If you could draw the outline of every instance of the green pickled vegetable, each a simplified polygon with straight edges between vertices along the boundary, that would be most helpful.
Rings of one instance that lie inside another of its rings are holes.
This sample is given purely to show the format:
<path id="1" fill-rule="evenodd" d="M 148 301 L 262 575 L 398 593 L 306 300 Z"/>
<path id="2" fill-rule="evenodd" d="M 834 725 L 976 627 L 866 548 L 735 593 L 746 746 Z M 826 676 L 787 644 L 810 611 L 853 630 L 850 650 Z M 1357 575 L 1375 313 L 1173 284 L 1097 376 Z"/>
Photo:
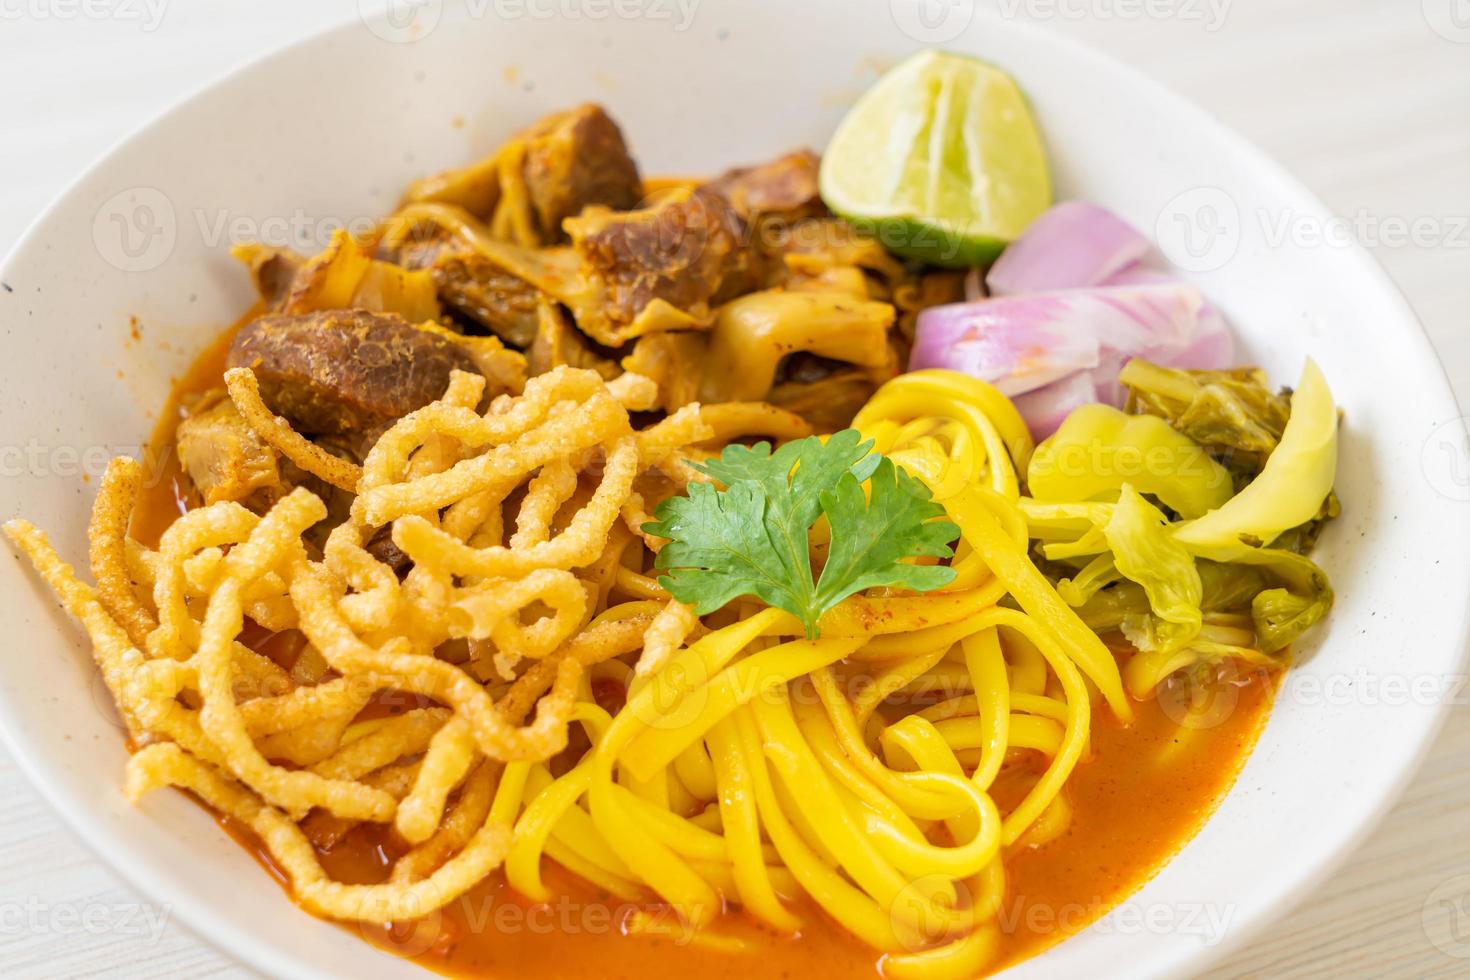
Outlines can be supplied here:
<path id="1" fill-rule="evenodd" d="M 1183 517 L 1196 518 L 1224 505 L 1234 492 L 1230 472 L 1212 459 L 1200 445 L 1162 419 L 1151 415 L 1129 415 L 1107 405 L 1093 404 L 1074 410 L 1054 435 L 1043 442 L 1033 454 L 1028 469 L 1028 488 L 1035 499 L 1046 501 L 1084 501 L 1117 494 L 1126 483 L 1139 492 L 1150 494 Z"/>
<path id="2" fill-rule="evenodd" d="M 1260 569 L 1245 564 L 1222 564 L 1200 559 L 1196 564 L 1202 587 L 1201 610 L 1205 614 L 1248 608 L 1253 598 L 1270 586 L 1269 581 Z M 1121 627 L 1125 618 L 1150 614 L 1149 600 L 1142 587 L 1136 583 L 1124 580 L 1097 592 L 1077 608 L 1078 615 L 1090 629 L 1100 633 L 1116 631 Z"/>
<path id="3" fill-rule="evenodd" d="M 1335 599 L 1324 571 L 1306 557 L 1323 525 L 1341 511 L 1332 490 L 1337 458 L 1337 410 L 1320 370 L 1308 361 L 1296 392 L 1271 393 L 1261 372 L 1251 369 L 1216 372 L 1178 371 L 1135 360 L 1123 372 L 1133 416 L 1096 405 L 1074 412 L 1052 438 L 1038 447 L 1027 477 L 1030 496 L 1019 501 L 1040 564 L 1089 628 L 1099 633 L 1122 633 L 1139 652 L 1124 668 L 1130 693 L 1142 697 L 1170 673 L 1229 658 L 1266 667 L 1328 613 Z"/>
<path id="4" fill-rule="evenodd" d="M 1198 633 L 1202 624 L 1202 582 L 1193 558 L 1171 535 L 1167 519 L 1161 511 L 1146 500 L 1131 486 L 1124 484 L 1111 518 L 1104 530 L 1116 567 L 1121 574 L 1143 588 L 1157 622 L 1149 642 L 1161 649 L 1180 649 Z"/>
<path id="5" fill-rule="evenodd" d="M 1300 383 L 1291 401 L 1291 414 L 1277 444 L 1257 477 L 1225 505 L 1176 529 L 1175 538 L 1195 555 L 1219 561 L 1232 561 L 1241 553 L 1271 543 L 1285 531 L 1316 519 L 1332 490 L 1336 470 L 1338 431 L 1337 409 L 1320 369 L 1309 359 L 1304 369 Z"/>
<path id="6" fill-rule="evenodd" d="M 1250 477 L 1258 473 L 1278 443 L 1291 412 L 1290 394 L 1270 391 L 1264 373 L 1255 368 L 1240 368 L 1223 371 L 1191 371 L 1166 368 L 1135 358 L 1120 371 L 1119 381 L 1129 389 L 1128 410 L 1162 418 L 1196 443 L 1211 450 L 1226 467 Z"/>
<path id="7" fill-rule="evenodd" d="M 1334 594 L 1325 573 L 1310 559 L 1290 551 L 1271 548 L 1251 550 L 1238 555 L 1232 567 L 1255 567 L 1275 586 L 1253 595 L 1250 608 L 1259 647 L 1263 652 L 1274 653 L 1286 648 L 1325 616 L 1334 602 Z"/>

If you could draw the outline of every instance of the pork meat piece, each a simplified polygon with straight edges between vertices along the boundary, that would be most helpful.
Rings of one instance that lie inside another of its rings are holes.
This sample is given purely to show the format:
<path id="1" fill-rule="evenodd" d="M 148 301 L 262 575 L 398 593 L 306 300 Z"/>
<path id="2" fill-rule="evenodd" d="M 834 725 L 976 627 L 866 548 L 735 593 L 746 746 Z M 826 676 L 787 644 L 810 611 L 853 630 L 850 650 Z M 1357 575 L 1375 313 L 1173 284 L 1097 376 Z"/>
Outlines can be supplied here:
<path id="1" fill-rule="evenodd" d="M 636 207 L 641 197 L 641 179 L 618 126 L 601 107 L 590 103 L 543 118 L 517 137 L 526 147 L 522 172 L 543 243 L 552 244 L 565 240 L 563 221 L 582 212 L 587 206 L 600 205 L 617 211 Z"/>
<path id="2" fill-rule="evenodd" d="M 606 319 L 619 326 L 631 324 L 650 302 L 660 299 L 698 319 L 709 316 L 711 301 L 729 290 L 727 286 L 746 279 L 752 258 L 745 242 L 745 224 L 720 195 L 698 190 L 672 197 L 652 207 L 629 212 L 590 209 L 566 223 L 587 281 L 600 292 L 601 306 Z M 580 315 L 578 324 L 588 330 Z M 609 342 L 592 331 L 600 342 Z"/>
<path id="3" fill-rule="evenodd" d="M 811 150 L 796 150 L 769 163 L 733 169 L 706 184 L 705 188 L 722 196 L 742 218 L 748 221 L 776 218 L 789 222 L 825 215 L 827 211 L 819 195 L 818 180 L 820 157 Z"/>
<path id="4" fill-rule="evenodd" d="M 268 504 L 283 492 L 277 454 L 257 436 L 223 391 L 213 392 L 192 414 L 179 423 L 175 435 L 180 465 L 206 504 L 228 501 Z"/>
<path id="5" fill-rule="evenodd" d="M 514 347 L 524 348 L 532 342 L 537 330 L 537 311 L 542 295 L 534 286 L 506 272 L 472 249 L 441 252 L 431 269 L 441 301 L 463 316 L 482 326 Z"/>
<path id="6" fill-rule="evenodd" d="M 226 366 L 250 368 L 256 373 L 264 402 L 302 433 L 350 436 L 379 428 L 442 396 L 453 370 L 476 371 L 474 360 L 462 347 L 435 333 L 415 328 L 400 316 L 355 310 L 332 310 L 300 315 L 262 316 L 242 329 L 231 345 Z"/>

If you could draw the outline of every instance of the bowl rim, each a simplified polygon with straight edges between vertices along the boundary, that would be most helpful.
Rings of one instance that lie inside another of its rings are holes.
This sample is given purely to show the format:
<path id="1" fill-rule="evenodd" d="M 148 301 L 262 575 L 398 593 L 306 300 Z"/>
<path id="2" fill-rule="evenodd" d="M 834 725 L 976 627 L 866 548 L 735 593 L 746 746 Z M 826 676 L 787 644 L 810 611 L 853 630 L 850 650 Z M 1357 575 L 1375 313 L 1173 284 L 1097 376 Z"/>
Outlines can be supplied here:
<path id="1" fill-rule="evenodd" d="M 124 834 L 80 804 L 64 786 L 31 760 L 26 748 L 30 740 L 5 711 L 0 711 L 0 740 L 30 784 L 82 844 L 141 896 L 170 908 L 172 917 L 197 937 L 241 963 L 267 974 L 332 978 L 238 924 L 209 905 L 177 900 L 171 885 L 156 872 L 154 862 L 134 852 Z M 1197 947 L 1189 954 L 1138 965 L 1145 976 L 1172 976 L 1204 970 L 1251 940 L 1345 863 L 1397 804 L 1420 769 L 1443 728 L 1452 705 L 1449 699 L 1439 699 L 1434 705 L 1420 705 L 1421 713 L 1432 713 L 1406 763 L 1382 785 L 1376 801 L 1360 820 L 1306 866 L 1299 866 L 1290 884 L 1279 886 L 1232 921 L 1230 929 L 1215 944 Z M 107 169 L 116 157 L 197 102 L 278 61 L 389 16 L 387 10 L 373 14 L 358 12 L 240 61 L 189 90 L 114 141 L 64 186 L 28 224 L 0 263 L 0 281 L 44 233 L 53 218 L 90 179 Z M 1191 115 L 1242 158 L 1254 174 L 1277 185 L 1286 195 L 1321 214 L 1331 213 L 1318 196 L 1282 164 L 1210 111 L 1132 64 L 1059 31 L 977 7 L 974 17 L 1042 42 L 1071 57 L 1117 75 L 1149 95 Z M 1447 370 L 1416 311 L 1391 276 L 1360 242 L 1351 241 L 1341 251 L 1400 314 L 1418 328 L 1404 336 L 1413 338 L 1418 359 L 1438 368 L 1437 382 L 1463 426 L 1465 420 Z M 1463 673 L 1470 665 L 1470 605 L 1461 609 L 1458 627 L 1445 642 L 1457 648 L 1452 663 Z"/>

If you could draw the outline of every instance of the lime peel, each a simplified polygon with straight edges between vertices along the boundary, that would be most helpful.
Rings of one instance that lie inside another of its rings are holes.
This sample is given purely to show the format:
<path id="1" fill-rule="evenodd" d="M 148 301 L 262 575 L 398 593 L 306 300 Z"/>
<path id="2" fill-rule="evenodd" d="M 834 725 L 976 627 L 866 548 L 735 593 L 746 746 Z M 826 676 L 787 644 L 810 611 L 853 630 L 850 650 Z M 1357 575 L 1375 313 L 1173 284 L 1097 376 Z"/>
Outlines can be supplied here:
<path id="1" fill-rule="evenodd" d="M 940 265 L 964 267 L 989 263 L 1052 203 L 1051 182 L 1041 137 L 1022 93 L 1008 74 L 976 58 L 925 50 L 890 70 L 862 96 L 837 128 L 824 156 L 820 173 L 821 196 L 834 212 L 875 236 L 889 250 Z"/>

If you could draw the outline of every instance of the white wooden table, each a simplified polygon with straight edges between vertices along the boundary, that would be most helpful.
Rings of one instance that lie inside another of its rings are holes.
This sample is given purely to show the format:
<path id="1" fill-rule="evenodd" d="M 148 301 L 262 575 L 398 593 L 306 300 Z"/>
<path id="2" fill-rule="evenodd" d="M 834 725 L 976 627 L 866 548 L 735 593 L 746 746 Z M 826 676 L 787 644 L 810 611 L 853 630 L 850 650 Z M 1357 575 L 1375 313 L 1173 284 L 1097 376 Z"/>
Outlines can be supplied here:
<path id="1" fill-rule="evenodd" d="M 1363 233 L 1424 320 L 1464 402 L 1470 394 L 1470 12 L 1468 0 L 982 0 L 980 4 L 1078 36 L 1134 64 L 1200 103 L 1281 160 Z M 0 0 L 0 253 L 6 250 L 52 196 L 100 151 L 199 84 L 256 53 L 356 13 L 356 0 Z M 1308 901 L 1248 948 L 1237 952 L 1211 977 L 1470 976 L 1470 894 L 1453 879 L 1470 873 L 1470 710 L 1459 706 L 1422 772 L 1392 814 L 1356 855 Z M 0 753 L 0 972 L 7 976 L 252 976 L 138 898 L 73 838 Z M 1406 243 L 1390 229 L 1417 222 L 1431 234 Z"/>

